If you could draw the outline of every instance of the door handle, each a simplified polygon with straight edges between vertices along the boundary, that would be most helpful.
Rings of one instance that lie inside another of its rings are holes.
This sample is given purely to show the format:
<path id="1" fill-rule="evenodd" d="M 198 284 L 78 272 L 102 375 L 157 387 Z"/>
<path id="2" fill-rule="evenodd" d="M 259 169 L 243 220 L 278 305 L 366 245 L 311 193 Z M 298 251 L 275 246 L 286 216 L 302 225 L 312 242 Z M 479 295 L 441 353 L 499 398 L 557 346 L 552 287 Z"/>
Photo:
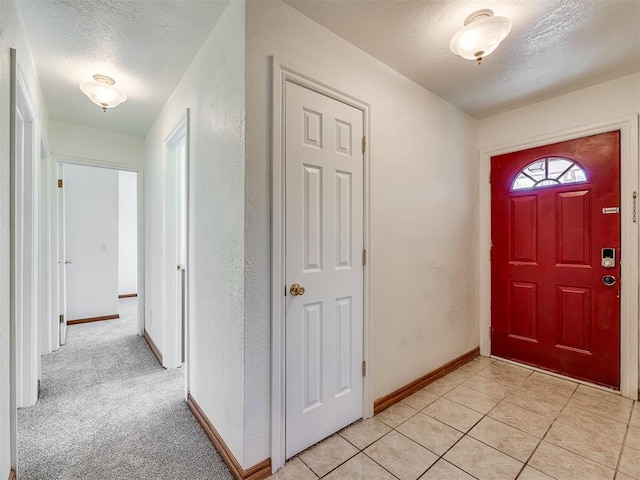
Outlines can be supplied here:
<path id="1" fill-rule="evenodd" d="M 299 284 L 295 283 L 293 284 L 292 284 L 289 290 L 292 296 L 300 296 L 304 295 L 305 291 L 305 288 Z"/>
<path id="2" fill-rule="evenodd" d="M 65 260 L 64 264 L 67 265 L 71 264 L 72 262 L 69 260 Z"/>
<path id="3" fill-rule="evenodd" d="M 611 287 L 612 286 L 616 283 L 616 279 L 614 276 L 610 275 L 606 275 L 602 277 L 602 281 L 604 285 Z"/>

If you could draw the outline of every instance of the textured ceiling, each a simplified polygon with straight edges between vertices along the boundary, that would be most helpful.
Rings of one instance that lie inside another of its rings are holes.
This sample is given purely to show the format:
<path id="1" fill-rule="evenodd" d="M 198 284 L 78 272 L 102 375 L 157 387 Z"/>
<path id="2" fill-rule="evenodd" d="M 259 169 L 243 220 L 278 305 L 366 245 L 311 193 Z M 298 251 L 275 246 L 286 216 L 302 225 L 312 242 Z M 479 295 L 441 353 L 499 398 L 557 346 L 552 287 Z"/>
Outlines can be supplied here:
<path id="1" fill-rule="evenodd" d="M 640 0 L 284 0 L 290 5 L 411 79 L 472 115 L 481 118 L 640 70 Z M 101 128 L 140 135 L 145 134 L 197 51 L 221 15 L 230 0 L 18 0 L 51 118 Z M 489 8 L 513 21 L 512 32 L 494 53 L 479 65 L 451 54 L 448 45 L 451 37 L 469 14 L 480 8 Z M 79 91 L 78 84 L 95 73 L 111 75 L 130 98 L 127 102 L 105 114 Z"/>
<path id="2" fill-rule="evenodd" d="M 198 50 L 220 17 L 230 0 L 18 0 L 28 35 L 50 118 L 100 128 L 139 135 L 146 133 Z M 100 73 L 112 76 L 129 97 L 127 102 L 105 113 L 84 96 L 78 86 L 81 81 L 90 80 L 93 73 Z"/>
<path id="3" fill-rule="evenodd" d="M 288 4 L 411 79 L 475 117 L 481 118 L 635 72 L 640 71 L 640 0 L 284 0 Z M 482 8 L 492 8 L 496 15 L 509 17 L 513 23 L 512 31 L 495 52 L 486 58 L 480 65 L 452 54 L 447 44 L 469 14 Z"/>

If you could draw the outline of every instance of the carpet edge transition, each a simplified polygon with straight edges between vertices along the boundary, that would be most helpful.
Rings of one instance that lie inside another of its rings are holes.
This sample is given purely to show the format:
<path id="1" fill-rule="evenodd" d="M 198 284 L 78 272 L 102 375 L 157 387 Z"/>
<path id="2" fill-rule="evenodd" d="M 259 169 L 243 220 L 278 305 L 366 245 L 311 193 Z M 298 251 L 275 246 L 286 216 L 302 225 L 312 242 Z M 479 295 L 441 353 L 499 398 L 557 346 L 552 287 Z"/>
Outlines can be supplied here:
<path id="1" fill-rule="evenodd" d="M 479 356 L 479 346 L 472 350 L 446 363 L 440 367 L 407 384 L 392 392 L 378 399 L 374 403 L 374 416 L 397 403 L 433 382 L 472 360 Z"/>
<path id="2" fill-rule="evenodd" d="M 189 393 L 187 397 L 187 405 L 211 442 L 220 455 L 222 459 L 229 469 L 231 473 L 236 480 L 262 480 L 271 476 L 271 459 L 268 458 L 257 464 L 244 470 L 220 435 L 200 407 L 191 394 Z"/>

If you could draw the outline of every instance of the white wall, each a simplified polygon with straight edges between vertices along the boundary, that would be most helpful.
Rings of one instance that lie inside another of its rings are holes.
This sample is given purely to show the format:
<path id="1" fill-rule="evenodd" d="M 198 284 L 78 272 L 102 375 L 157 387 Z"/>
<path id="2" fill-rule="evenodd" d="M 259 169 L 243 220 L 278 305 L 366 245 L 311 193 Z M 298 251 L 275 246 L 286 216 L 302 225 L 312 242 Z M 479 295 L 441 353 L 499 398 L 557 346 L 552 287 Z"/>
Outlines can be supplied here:
<path id="1" fill-rule="evenodd" d="M 640 72 L 594 86 L 488 118 L 479 122 L 478 144 L 480 150 L 496 147 L 521 141 L 525 142 L 540 136 L 638 113 L 640 112 Z"/>
<path id="2" fill-rule="evenodd" d="M 166 340 L 163 335 L 164 261 L 164 209 L 166 194 L 166 138 L 184 115 L 186 108 L 190 108 L 189 169 L 190 185 L 189 208 L 189 256 L 186 267 L 189 287 L 189 339 L 188 380 L 191 393 L 238 459 L 243 459 L 244 373 L 243 245 L 244 225 L 244 56 L 244 2 L 233 0 L 229 5 L 195 57 L 146 137 L 147 157 L 145 166 L 147 223 L 146 276 L 147 301 L 145 327 L 161 350 L 165 348 Z"/>
<path id="3" fill-rule="evenodd" d="M 137 265 L 137 173 L 133 172 L 119 171 L 119 205 L 118 228 L 118 295 L 137 294 L 137 276 L 138 272 Z"/>
<path id="4" fill-rule="evenodd" d="M 0 132 L 4 132 L 0 139 L 0 264 L 5 267 L 0 269 L 0 386 L 0 461 L 0 478 L 8 477 L 12 462 L 11 431 L 11 419 L 12 415 L 10 403 L 11 394 L 10 381 L 10 272 L 8 266 L 10 262 L 10 166 L 9 150 L 10 72 L 10 48 L 16 48 L 18 56 L 18 64 L 23 74 L 38 117 L 36 124 L 36 136 L 37 140 L 47 129 L 48 115 L 42 96 L 23 24 L 15 0 L 0 1 L 0 113 Z M 36 158 L 40 159 L 39 144 L 38 140 L 36 150 Z"/>
<path id="5" fill-rule="evenodd" d="M 58 158 L 67 157 L 72 159 L 94 161 L 116 164 L 136 166 L 144 166 L 145 156 L 145 147 L 144 138 L 95 128 L 51 120 L 49 127 L 49 141 L 53 156 Z"/>
<path id="6" fill-rule="evenodd" d="M 475 246 L 478 212 L 476 207 L 477 187 L 476 121 L 283 3 L 269 0 L 247 2 L 247 134 L 245 244 L 245 448 L 244 465 L 252 465 L 269 456 L 270 374 L 270 355 L 271 121 L 271 72 L 269 56 L 275 54 L 281 62 L 371 104 L 371 134 L 369 141 L 371 164 L 371 248 L 370 252 L 373 346 L 373 398 L 381 397 L 477 346 L 478 334 L 476 311 L 477 265 Z"/>
<path id="7" fill-rule="evenodd" d="M 118 314 L 118 212 L 119 208 L 118 183 L 118 170 L 67 164 L 64 169 L 66 259 L 73 262 L 66 267 L 67 320 L 71 320 Z"/>

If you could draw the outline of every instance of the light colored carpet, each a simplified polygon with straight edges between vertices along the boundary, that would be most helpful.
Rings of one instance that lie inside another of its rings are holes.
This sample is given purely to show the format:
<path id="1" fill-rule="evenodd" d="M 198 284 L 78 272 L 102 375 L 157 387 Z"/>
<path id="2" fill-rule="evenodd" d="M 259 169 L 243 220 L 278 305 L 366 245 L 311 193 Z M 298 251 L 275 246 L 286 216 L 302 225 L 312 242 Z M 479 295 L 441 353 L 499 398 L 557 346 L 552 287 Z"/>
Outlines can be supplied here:
<path id="1" fill-rule="evenodd" d="M 89 480 L 126 479 L 183 479 L 196 480 L 233 478 L 204 433 L 191 414 L 184 400 L 184 383 L 182 369 L 166 370 L 160 367 L 143 339 L 136 335 L 136 298 L 120 300 L 121 319 L 69 326 L 67 345 L 42 359 L 42 394 L 36 406 L 18 410 L 18 472 L 20 480 L 77 479 Z"/>

